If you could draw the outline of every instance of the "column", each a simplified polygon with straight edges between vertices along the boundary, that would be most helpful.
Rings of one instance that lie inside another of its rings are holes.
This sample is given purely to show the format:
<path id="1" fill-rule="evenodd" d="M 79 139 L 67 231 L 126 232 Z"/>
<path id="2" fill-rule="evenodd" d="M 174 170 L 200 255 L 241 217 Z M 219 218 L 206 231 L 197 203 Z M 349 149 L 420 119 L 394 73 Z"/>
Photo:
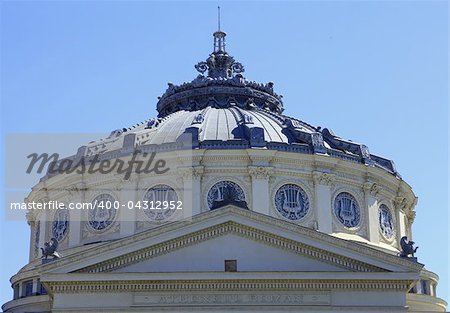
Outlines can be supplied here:
<path id="1" fill-rule="evenodd" d="M 33 296 L 34 294 L 35 296 L 38 291 L 38 278 L 33 278 L 33 283 L 32 292 Z"/>
<path id="2" fill-rule="evenodd" d="M 324 233 L 330 234 L 333 232 L 332 225 L 332 198 L 331 189 L 334 182 L 335 178 L 334 174 L 323 172 L 317 171 L 313 171 L 314 191 L 315 204 L 314 208 L 316 213 L 318 230 Z"/>
<path id="3" fill-rule="evenodd" d="M 251 209 L 256 212 L 267 215 L 270 215 L 270 199 L 269 180 L 270 176 L 274 173 L 273 167 L 265 166 L 248 166 L 249 172 L 252 179 L 252 204 L 248 203 L 250 208 Z"/>

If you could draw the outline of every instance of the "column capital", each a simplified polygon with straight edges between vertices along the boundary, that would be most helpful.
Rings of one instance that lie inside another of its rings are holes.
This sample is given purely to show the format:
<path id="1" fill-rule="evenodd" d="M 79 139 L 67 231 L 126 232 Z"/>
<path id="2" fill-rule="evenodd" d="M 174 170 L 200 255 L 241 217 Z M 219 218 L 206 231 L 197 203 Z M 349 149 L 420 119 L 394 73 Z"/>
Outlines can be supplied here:
<path id="1" fill-rule="evenodd" d="M 184 180 L 188 180 L 192 179 L 193 180 L 200 180 L 204 172 L 204 166 L 193 166 L 191 167 L 185 167 L 179 168 L 177 169 L 178 173 L 179 176 Z"/>
<path id="2" fill-rule="evenodd" d="M 248 166 L 248 171 L 252 179 L 268 179 L 274 173 L 274 169 L 273 167 L 265 166 Z"/>
<path id="3" fill-rule="evenodd" d="M 399 195 L 394 198 L 394 204 L 397 209 L 406 209 L 408 207 L 407 198 L 403 195 Z"/>
<path id="4" fill-rule="evenodd" d="M 375 196 L 378 195 L 382 188 L 376 183 L 371 181 L 366 181 L 363 186 L 364 193 L 367 195 L 371 195 Z"/>
<path id="5" fill-rule="evenodd" d="M 78 193 L 78 192 L 82 192 L 87 190 L 87 187 L 85 182 L 78 182 L 80 183 L 75 183 L 71 185 L 69 185 L 66 189 L 66 190 L 69 194 L 71 196 Z"/>
<path id="6" fill-rule="evenodd" d="M 312 174 L 314 183 L 316 184 L 325 185 L 332 185 L 334 182 L 336 177 L 335 174 L 325 172 L 317 171 L 313 171 Z"/>

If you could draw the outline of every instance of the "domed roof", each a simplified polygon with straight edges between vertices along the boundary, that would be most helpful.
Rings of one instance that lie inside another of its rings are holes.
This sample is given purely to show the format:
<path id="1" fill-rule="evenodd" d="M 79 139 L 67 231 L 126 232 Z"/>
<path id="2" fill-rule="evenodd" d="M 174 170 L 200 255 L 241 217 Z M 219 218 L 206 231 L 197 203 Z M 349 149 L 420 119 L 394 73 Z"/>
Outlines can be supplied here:
<path id="1" fill-rule="evenodd" d="M 195 67 L 200 73 L 193 81 L 177 85 L 169 83 L 166 92 L 160 97 L 157 104 L 158 116 L 132 127 L 115 130 L 106 138 L 92 142 L 78 150 L 77 157 L 103 154 L 102 158 L 120 155 L 121 149 L 129 150 L 131 146 L 136 147 L 140 146 L 157 151 L 186 148 L 185 141 L 187 135 L 192 141 L 192 149 L 242 149 L 253 148 L 312 154 L 320 154 L 381 168 L 399 177 L 391 160 L 370 154 L 367 146 L 343 139 L 337 136 L 330 130 L 312 126 L 300 120 L 283 115 L 283 107 L 282 96 L 274 92 L 272 82 L 263 84 L 247 80 L 243 77 L 244 67 L 225 51 L 225 33 L 217 30 L 214 34 L 214 50 L 205 62 L 198 63 Z"/>

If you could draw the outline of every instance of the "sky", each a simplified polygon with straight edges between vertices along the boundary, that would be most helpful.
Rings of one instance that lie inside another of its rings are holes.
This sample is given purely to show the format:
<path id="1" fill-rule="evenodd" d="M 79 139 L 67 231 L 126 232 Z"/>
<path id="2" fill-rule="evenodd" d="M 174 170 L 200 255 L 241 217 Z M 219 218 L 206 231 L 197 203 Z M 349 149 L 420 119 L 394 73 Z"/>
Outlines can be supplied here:
<path id="1" fill-rule="evenodd" d="M 112 130 L 133 125 L 156 115 L 156 98 L 164 93 L 168 82 L 179 83 L 192 80 L 197 74 L 193 65 L 206 59 L 212 48 L 212 33 L 217 29 L 216 6 L 222 5 L 222 29 L 227 32 L 227 51 L 246 67 L 245 78 L 262 82 L 274 81 L 276 92 L 284 96 L 285 113 L 314 125 L 329 128 L 341 137 L 366 144 L 372 153 L 394 160 L 401 175 L 419 197 L 413 229 L 414 240 L 420 248 L 417 255 L 421 263 L 441 277 L 437 295 L 449 301 L 449 258 L 448 119 L 448 1 L 366 1 L 228 2 L 74 1 L 2 1 L 1 7 L 0 87 L 2 147 L 2 178 L 8 165 L 5 161 L 5 141 L 10 135 L 61 134 L 109 134 Z M 8 279 L 28 262 L 29 230 L 25 221 L 10 221 L 4 214 L 0 220 L 1 251 L 0 304 L 13 298 Z M 27 144 L 26 139 L 17 141 L 18 146 Z M 4 178 L 0 189 L 7 191 Z M 4 204 L 6 192 L 0 194 Z M 74 142 L 73 151 L 80 145 Z M 21 186 L 28 191 L 31 186 Z"/>

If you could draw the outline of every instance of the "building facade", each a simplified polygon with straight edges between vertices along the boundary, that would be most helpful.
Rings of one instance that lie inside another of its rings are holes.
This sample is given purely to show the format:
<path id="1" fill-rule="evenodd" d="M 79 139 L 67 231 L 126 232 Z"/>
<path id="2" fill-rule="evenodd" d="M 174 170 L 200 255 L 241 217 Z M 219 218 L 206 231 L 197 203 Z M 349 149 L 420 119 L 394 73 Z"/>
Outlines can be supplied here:
<path id="1" fill-rule="evenodd" d="M 27 216 L 31 230 L 29 263 L 10 279 L 14 298 L 3 305 L 4 312 L 262 312 L 337 312 L 446 312 L 446 302 L 436 296 L 438 277 L 413 258 L 400 256 L 405 237 L 411 239 L 416 198 L 410 186 L 401 178 L 392 161 L 370 153 L 367 146 L 340 138 L 329 129 L 312 126 L 298 119 L 283 115 L 283 98 L 274 91 L 273 83 L 261 84 L 243 78 L 244 67 L 225 51 L 225 32 L 214 32 L 214 50 L 205 61 L 195 66 L 199 74 L 193 81 L 179 85 L 170 84 L 157 103 L 158 116 L 132 127 L 113 131 L 110 136 L 80 147 L 75 155 L 65 159 L 75 169 L 81 159 L 92 164 L 121 159 L 126 165 L 137 153 L 154 154 L 166 164 L 166 172 L 132 173 L 128 178 L 113 172 L 106 173 L 50 172 L 32 189 L 27 202 L 92 203 L 90 210 L 74 210 L 67 207 L 56 210 L 30 210 Z M 54 238 L 58 244 L 59 257 L 43 259 L 40 248 Z M 179 209 L 141 209 L 142 203 L 176 203 Z M 106 209 L 105 203 L 121 206 Z"/>

